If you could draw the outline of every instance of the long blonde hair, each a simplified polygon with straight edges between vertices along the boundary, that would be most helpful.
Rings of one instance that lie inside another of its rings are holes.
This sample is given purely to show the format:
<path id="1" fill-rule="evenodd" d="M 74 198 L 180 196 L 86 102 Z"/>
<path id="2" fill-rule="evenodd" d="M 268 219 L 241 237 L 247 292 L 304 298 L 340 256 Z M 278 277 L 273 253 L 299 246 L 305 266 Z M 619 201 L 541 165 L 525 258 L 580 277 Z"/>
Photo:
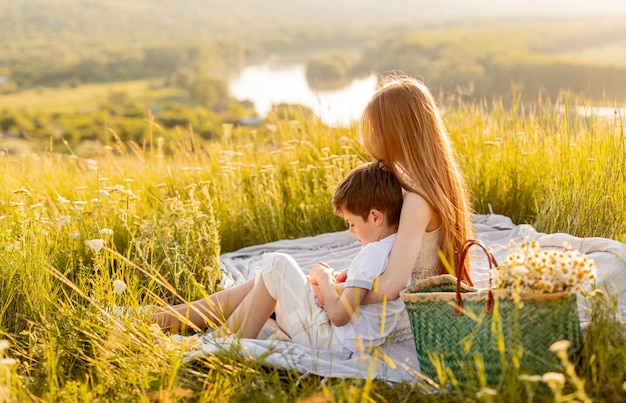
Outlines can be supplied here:
<path id="1" fill-rule="evenodd" d="M 429 203 L 442 220 L 440 244 L 440 249 L 454 268 L 458 267 L 460 250 L 464 241 L 472 237 L 471 209 L 466 181 L 459 168 L 454 150 L 448 134 L 444 126 L 432 94 L 422 82 L 406 76 L 394 76 L 384 79 L 383 84 L 368 103 L 361 117 L 360 128 L 361 140 L 365 148 L 372 157 L 383 161 L 394 173 L 404 188 L 420 195 Z M 445 267 L 441 265 L 440 272 L 445 273 Z M 469 264 L 465 263 L 469 274 Z"/>

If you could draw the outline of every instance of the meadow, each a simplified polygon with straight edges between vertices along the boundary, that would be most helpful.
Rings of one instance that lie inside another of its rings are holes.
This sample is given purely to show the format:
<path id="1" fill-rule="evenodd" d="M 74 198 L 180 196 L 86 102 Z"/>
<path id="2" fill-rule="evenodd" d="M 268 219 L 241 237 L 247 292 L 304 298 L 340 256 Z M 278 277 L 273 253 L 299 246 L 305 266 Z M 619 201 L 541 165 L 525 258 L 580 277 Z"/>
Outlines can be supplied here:
<path id="1" fill-rule="evenodd" d="M 190 363 L 182 361 L 186 345 L 178 345 L 156 330 L 140 312 L 121 319 L 110 312 L 113 305 L 135 308 L 194 299 L 220 289 L 219 255 L 245 246 L 345 229 L 343 221 L 333 215 L 329 201 L 336 184 L 351 168 L 367 158 L 357 140 L 356 127 L 329 128 L 316 121 L 297 116 L 293 119 L 271 114 L 261 128 L 245 128 L 224 124 L 217 139 L 205 140 L 188 130 L 167 130 L 147 118 L 146 138 L 139 142 L 111 139 L 102 156 L 87 159 L 68 152 L 51 151 L 25 155 L 1 154 L 0 203 L 0 401 L 463 401 L 623 401 L 626 397 L 626 336 L 622 325 L 615 320 L 610 296 L 597 299 L 584 349 L 566 376 L 564 390 L 555 392 L 536 380 L 530 383 L 514 378 L 500 385 L 478 385 L 427 388 L 419 384 L 389 384 L 374 380 L 330 379 L 270 368 L 229 351 Z M 441 100 L 445 122 L 454 142 L 469 183 L 476 212 L 505 214 L 518 223 L 529 223 L 539 231 L 626 240 L 626 137 L 622 112 L 608 119 L 595 115 L 585 98 L 541 99 L 531 106 L 514 99 L 513 103 Z M 587 117 L 573 112 L 578 106 L 591 112 Z"/>

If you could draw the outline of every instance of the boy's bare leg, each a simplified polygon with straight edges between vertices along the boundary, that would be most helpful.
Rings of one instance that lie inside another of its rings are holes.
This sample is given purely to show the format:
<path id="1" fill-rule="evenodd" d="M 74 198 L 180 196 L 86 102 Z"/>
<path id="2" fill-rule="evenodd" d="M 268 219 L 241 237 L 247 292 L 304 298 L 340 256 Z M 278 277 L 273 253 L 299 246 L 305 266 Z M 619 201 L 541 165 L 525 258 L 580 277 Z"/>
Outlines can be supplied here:
<path id="1" fill-rule="evenodd" d="M 256 338 L 271 314 L 275 310 L 277 301 L 268 293 L 262 276 L 260 276 L 252 290 L 230 316 L 219 331 L 229 333 L 233 333 L 242 338 Z"/>
<path id="2" fill-rule="evenodd" d="M 210 326 L 214 327 L 223 323 L 237 308 L 251 291 L 254 285 L 254 280 L 250 280 L 244 283 L 221 291 L 213 294 L 206 298 L 200 299 L 192 302 L 163 307 L 156 311 L 152 316 L 152 320 L 159 324 L 162 329 L 166 331 L 177 332 L 183 332 L 189 329 L 198 330 L 205 329 Z"/>

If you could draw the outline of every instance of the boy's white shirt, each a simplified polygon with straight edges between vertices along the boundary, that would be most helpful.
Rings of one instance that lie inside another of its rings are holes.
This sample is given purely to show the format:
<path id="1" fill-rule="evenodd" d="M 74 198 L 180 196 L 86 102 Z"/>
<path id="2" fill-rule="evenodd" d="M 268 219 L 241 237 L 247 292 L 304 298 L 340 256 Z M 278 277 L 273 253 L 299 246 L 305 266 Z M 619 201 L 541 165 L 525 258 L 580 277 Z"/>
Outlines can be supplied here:
<path id="1" fill-rule="evenodd" d="M 345 347 L 355 352 L 363 349 L 367 350 L 383 343 L 394 327 L 398 316 L 405 307 L 404 302 L 400 299 L 376 304 L 360 305 L 347 324 L 343 326 L 333 326 L 336 336 Z M 364 245 L 352 261 L 349 267 L 345 287 L 357 287 L 369 290 L 373 290 L 374 282 L 379 275 L 384 272 L 388 263 L 390 252 L 397 234 L 392 234 L 384 239 Z"/>

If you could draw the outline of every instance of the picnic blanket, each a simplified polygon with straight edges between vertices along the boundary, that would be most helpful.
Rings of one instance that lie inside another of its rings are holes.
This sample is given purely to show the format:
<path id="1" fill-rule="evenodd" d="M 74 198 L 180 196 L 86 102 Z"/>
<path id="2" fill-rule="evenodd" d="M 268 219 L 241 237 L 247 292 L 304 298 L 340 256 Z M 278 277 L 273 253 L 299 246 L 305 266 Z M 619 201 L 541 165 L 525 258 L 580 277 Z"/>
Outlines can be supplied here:
<path id="1" fill-rule="evenodd" d="M 393 382 L 416 379 L 420 371 L 413 339 L 385 344 L 374 354 L 339 354 L 316 350 L 295 344 L 280 330 L 274 321 L 269 319 L 258 339 L 247 339 L 235 340 L 215 339 L 207 333 L 194 335 L 199 341 L 196 348 L 189 353 L 190 359 L 218 352 L 228 344 L 228 348 L 237 348 L 251 359 L 263 360 L 264 365 L 296 370 L 306 374 L 315 374 L 326 377 L 349 378 L 377 378 Z M 476 236 L 491 248 L 497 261 L 505 260 L 510 239 L 519 242 L 526 239 L 538 241 L 542 248 L 562 248 L 564 241 L 594 260 L 598 267 L 597 287 L 617 297 L 618 319 L 626 323 L 626 246 L 618 241 L 602 238 L 581 238 L 561 233 L 550 234 L 540 233 L 528 225 L 516 225 L 506 216 L 490 214 L 474 216 Z M 361 246 L 347 230 L 296 239 L 279 241 L 244 248 L 237 251 L 221 255 L 222 283 L 225 288 L 253 278 L 255 270 L 259 269 L 262 255 L 268 252 L 282 252 L 292 255 L 306 272 L 319 261 L 324 261 L 337 269 L 346 268 Z M 487 286 L 489 277 L 487 258 L 475 252 L 471 259 L 472 279 L 476 286 Z M 583 332 L 589 324 L 590 316 L 583 299 L 579 297 L 579 311 Z"/>

